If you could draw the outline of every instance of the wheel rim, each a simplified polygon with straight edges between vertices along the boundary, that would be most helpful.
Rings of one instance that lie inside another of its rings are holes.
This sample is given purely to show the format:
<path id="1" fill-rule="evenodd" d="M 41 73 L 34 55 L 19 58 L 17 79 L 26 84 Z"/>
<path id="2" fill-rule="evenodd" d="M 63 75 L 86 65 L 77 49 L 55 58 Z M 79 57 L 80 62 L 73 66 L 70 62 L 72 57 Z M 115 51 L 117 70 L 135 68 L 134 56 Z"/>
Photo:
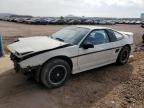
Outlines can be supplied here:
<path id="1" fill-rule="evenodd" d="M 123 51 L 121 58 L 122 63 L 123 62 L 126 62 L 128 59 L 128 55 L 129 57 L 128 51 L 124 50 L 126 51 Z"/>
<path id="2" fill-rule="evenodd" d="M 65 79 L 67 74 L 67 70 L 66 69 L 63 65 L 57 65 L 53 67 L 50 71 L 48 77 L 49 75 L 49 79 L 52 84 L 61 84 Z"/>

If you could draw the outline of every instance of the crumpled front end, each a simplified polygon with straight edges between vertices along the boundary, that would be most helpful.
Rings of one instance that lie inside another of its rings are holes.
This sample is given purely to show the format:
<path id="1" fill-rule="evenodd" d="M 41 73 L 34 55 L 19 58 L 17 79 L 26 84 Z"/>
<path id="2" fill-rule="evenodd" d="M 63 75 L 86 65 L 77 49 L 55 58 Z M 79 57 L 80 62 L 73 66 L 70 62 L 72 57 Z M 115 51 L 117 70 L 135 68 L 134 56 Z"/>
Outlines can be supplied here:
<path id="1" fill-rule="evenodd" d="M 21 58 L 19 58 L 15 55 L 12 53 L 11 53 L 10 57 L 14 64 L 14 68 L 17 73 L 21 73 L 26 74 L 24 75 L 30 74 L 39 70 L 40 68 L 40 66 L 32 66 L 34 67 L 29 66 L 25 67 L 27 68 L 23 68 L 20 66 Z"/>

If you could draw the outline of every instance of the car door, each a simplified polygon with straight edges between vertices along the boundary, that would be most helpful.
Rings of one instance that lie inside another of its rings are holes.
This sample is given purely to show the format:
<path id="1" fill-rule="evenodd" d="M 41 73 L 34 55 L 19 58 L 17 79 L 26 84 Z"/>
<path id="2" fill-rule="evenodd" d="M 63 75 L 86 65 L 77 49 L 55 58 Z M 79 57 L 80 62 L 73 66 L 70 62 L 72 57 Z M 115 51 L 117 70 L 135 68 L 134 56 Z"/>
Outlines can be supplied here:
<path id="1" fill-rule="evenodd" d="M 107 30 L 106 30 L 110 38 L 110 40 L 112 44 L 113 48 L 113 53 L 112 51 L 113 59 L 112 57 L 113 61 L 117 61 L 116 60 L 120 51 L 122 47 L 122 45 L 121 41 L 124 37 L 122 34 L 116 31 L 109 29 Z"/>
<path id="2" fill-rule="evenodd" d="M 78 64 L 81 71 L 82 71 L 96 67 L 97 67 L 110 63 L 112 58 L 112 45 L 109 40 L 109 38 L 106 32 L 104 31 L 106 30 L 95 30 L 93 31 L 85 38 L 80 47 L 79 50 Z M 89 48 L 87 49 L 83 48 L 83 44 L 85 44 L 86 43 L 90 43 L 94 46 L 93 48 Z"/>

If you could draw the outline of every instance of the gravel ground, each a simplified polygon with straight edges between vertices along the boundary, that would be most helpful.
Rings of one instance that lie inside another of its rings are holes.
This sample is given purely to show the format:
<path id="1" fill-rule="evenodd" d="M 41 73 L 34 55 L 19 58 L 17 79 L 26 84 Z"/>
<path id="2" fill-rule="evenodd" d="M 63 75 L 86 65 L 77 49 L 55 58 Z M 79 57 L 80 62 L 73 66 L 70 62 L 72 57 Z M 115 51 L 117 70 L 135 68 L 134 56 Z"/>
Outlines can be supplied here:
<path id="1" fill-rule="evenodd" d="M 64 86 L 56 89 L 48 89 L 44 87 L 40 84 L 38 84 L 32 79 L 28 79 L 24 75 L 16 74 L 14 70 L 11 62 L 8 56 L 4 57 L 5 58 L 0 58 L 0 108 L 144 108 L 144 53 L 143 48 L 138 47 L 134 54 L 134 58 L 131 58 L 128 64 L 122 66 L 118 66 L 114 64 L 110 65 L 97 69 L 95 69 L 75 75 L 71 76 Z M 134 31 L 137 36 L 136 38 L 140 39 L 140 36 L 143 31 L 139 32 L 138 28 L 138 25 L 134 26 L 135 25 L 119 25 L 125 28 L 129 28 L 129 30 Z M 6 32 L 7 36 L 10 36 L 12 30 Z M 141 40 L 136 40 L 139 45 Z M 8 24 L 7 22 L 0 22 L 0 23 L 4 23 Z M 19 26 L 24 26 L 17 24 L 13 24 Z M 118 28 L 117 24 L 114 28 Z M 33 33 L 34 28 L 30 33 Z M 0 31 L 2 30 L 0 24 Z M 14 31 L 17 29 L 13 27 Z M 38 28 L 37 26 L 33 26 L 36 28 Z M 47 26 L 47 27 L 51 28 L 51 26 Z M 63 27 L 59 26 L 59 29 Z M 19 34 L 15 34 L 15 36 Z M 28 28 L 25 29 L 29 30 Z M 44 26 L 39 26 L 42 27 Z"/>
<path id="2" fill-rule="evenodd" d="M 12 67 L 11 62 L 7 56 L 4 58 L 0 59 L 0 63 L 4 63 L 4 65 L 0 65 L 3 70 L 0 74 L 0 108 L 48 108 L 46 107 L 53 108 L 143 108 L 144 106 L 144 56 L 143 52 L 135 52 L 135 57 L 131 59 L 127 65 L 122 66 L 118 66 L 114 64 L 97 69 L 92 70 L 72 76 L 66 83 L 63 87 L 55 89 L 47 89 L 40 84 L 38 84 L 33 80 L 26 77 L 20 74 L 16 74 Z M 4 71 L 5 65 L 10 65 L 8 70 Z"/>

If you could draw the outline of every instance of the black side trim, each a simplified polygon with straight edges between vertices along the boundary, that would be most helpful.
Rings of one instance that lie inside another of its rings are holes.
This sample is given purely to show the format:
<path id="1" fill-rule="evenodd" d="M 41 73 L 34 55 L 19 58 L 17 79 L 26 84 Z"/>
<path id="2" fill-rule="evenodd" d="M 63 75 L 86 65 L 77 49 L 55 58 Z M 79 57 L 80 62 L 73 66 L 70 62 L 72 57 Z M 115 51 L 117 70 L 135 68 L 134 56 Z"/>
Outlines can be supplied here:
<path id="1" fill-rule="evenodd" d="M 68 47 L 73 45 L 67 44 L 62 46 L 61 46 L 51 49 L 41 51 L 33 53 L 23 57 L 22 59 L 21 57 L 21 61 L 24 60 L 28 59 L 29 58 L 43 53 L 55 50 Z"/>
<path id="2" fill-rule="evenodd" d="M 116 47 L 103 50 L 92 52 L 90 52 L 88 53 L 75 56 L 70 57 L 73 58 L 82 56 L 91 54 L 100 52 L 110 50 L 114 49 L 118 49 L 121 50 L 118 48 L 122 48 L 124 46 L 118 46 L 120 47 Z M 128 45 L 134 45 L 134 43 L 130 44 Z"/>
<path id="3" fill-rule="evenodd" d="M 84 54 L 79 55 L 71 57 L 72 58 L 83 56 L 91 54 L 100 52 L 110 50 L 115 49 L 123 47 L 121 46 L 119 47 L 111 48 L 103 50 L 92 52 L 91 52 Z"/>

